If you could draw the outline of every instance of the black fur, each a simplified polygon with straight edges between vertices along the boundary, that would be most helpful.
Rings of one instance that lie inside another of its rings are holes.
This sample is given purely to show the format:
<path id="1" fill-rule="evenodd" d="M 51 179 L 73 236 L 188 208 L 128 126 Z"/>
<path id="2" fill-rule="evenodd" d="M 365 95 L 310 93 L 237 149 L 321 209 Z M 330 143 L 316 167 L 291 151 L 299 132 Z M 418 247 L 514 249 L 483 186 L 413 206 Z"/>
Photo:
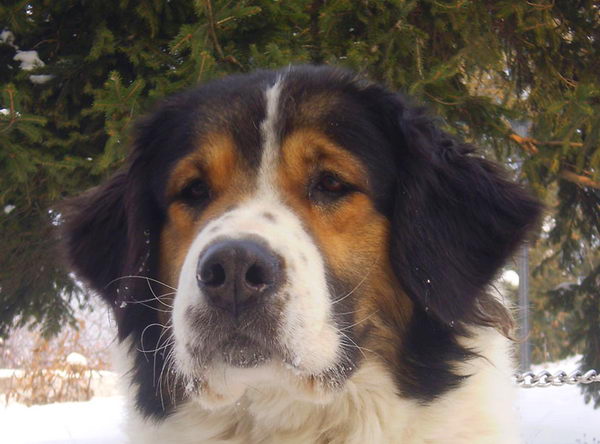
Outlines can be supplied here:
<path id="1" fill-rule="evenodd" d="M 492 278 L 534 224 L 541 210 L 536 202 L 517 185 L 508 181 L 495 166 L 474 154 L 474 148 L 457 141 L 439 129 L 434 121 L 421 109 L 409 105 L 403 97 L 357 78 L 352 73 L 327 67 L 298 67 L 282 71 L 286 77 L 279 127 L 280 138 L 299 127 L 317 127 L 360 158 L 370 172 L 374 203 L 393 225 L 390 253 L 393 268 L 404 290 L 415 303 L 414 315 L 392 362 L 400 394 L 426 402 L 459 385 L 463 378 L 453 373 L 453 363 L 473 357 L 476 351 L 463 349 L 456 340 L 472 324 L 503 327 L 510 321 L 504 309 L 484 291 Z M 106 183 L 66 204 L 65 242 L 73 268 L 115 308 L 121 340 L 130 336 L 138 348 L 143 334 L 142 350 L 158 347 L 161 328 L 145 328 L 158 321 L 156 311 L 138 301 L 152 301 L 152 292 L 165 293 L 165 289 L 142 278 L 122 278 L 131 275 L 157 278 L 158 237 L 165 217 L 166 202 L 164 186 L 171 164 L 196 147 L 201 134 L 216 128 L 231 133 L 251 175 L 260 160 L 260 123 L 265 116 L 264 89 L 279 73 L 264 71 L 245 76 L 234 76 L 177 95 L 162 103 L 152 115 L 138 124 L 135 143 L 127 165 Z M 137 350 L 133 372 L 134 382 L 139 385 L 137 399 L 140 410 L 147 415 L 159 417 L 171 412 L 172 401 L 159 394 L 157 377 L 164 362 L 164 356 Z M 298 115 L 303 103 L 317 96 L 331 96 L 336 105 L 332 112 Z M 343 286 L 330 276 L 330 281 L 339 293 Z M 351 325 L 351 319 L 339 319 L 340 324 Z M 353 307 L 351 298 L 343 306 Z M 353 364 L 359 355 L 348 357 Z"/>
<path id="2" fill-rule="evenodd" d="M 171 401 L 160 394 L 157 376 L 163 367 L 164 355 L 145 352 L 158 347 L 162 329 L 148 326 L 159 322 L 153 295 L 167 292 L 163 286 L 156 284 L 159 234 L 164 218 L 162 197 L 159 191 L 160 181 L 165 179 L 164 165 L 177 158 L 161 150 L 163 145 L 176 143 L 182 152 L 189 148 L 189 131 L 163 131 L 163 125 L 175 129 L 185 121 L 186 102 L 183 96 L 176 96 L 163 104 L 156 113 L 138 123 L 135 141 L 127 165 L 105 183 L 66 203 L 64 211 L 66 221 L 64 229 L 65 244 L 70 261 L 78 276 L 82 278 L 112 306 L 117 322 L 120 340 L 131 337 L 135 364 L 131 370 L 134 382 L 139 385 L 137 392 L 137 404 L 146 415 L 162 416 L 170 410 Z"/>
<path id="3" fill-rule="evenodd" d="M 531 228 L 539 213 L 539 205 L 516 184 L 508 181 L 494 165 L 474 154 L 474 148 L 458 142 L 438 129 L 422 110 L 406 108 L 402 102 L 396 99 L 394 114 L 397 120 L 393 128 L 399 149 L 396 154 L 397 186 L 393 217 L 395 227 L 392 245 L 392 258 L 395 268 L 406 290 L 424 307 L 429 307 L 434 315 L 445 324 L 474 323 L 493 325 L 494 321 L 482 309 L 491 302 L 482 303 L 481 298 L 491 298 L 486 292 L 486 286 Z"/>
<path id="4" fill-rule="evenodd" d="M 518 185 L 506 179 L 505 174 L 494 165 L 478 156 L 474 147 L 460 142 L 439 129 L 437 121 L 422 108 L 412 105 L 402 96 L 360 79 L 350 72 L 322 67 L 305 67 L 289 81 L 288 94 L 296 97 L 330 93 L 340 104 L 324 119 L 295 122 L 295 113 L 288 111 L 285 133 L 305 125 L 318 126 L 340 144 L 361 158 L 370 170 L 375 203 L 390 220 L 393 228 L 390 250 L 392 265 L 404 289 L 416 304 L 415 313 L 394 364 L 400 391 L 405 395 L 427 402 L 459 385 L 464 378 L 454 373 L 453 362 L 469 359 L 477 355 L 477 350 L 465 350 L 457 341 L 469 325 L 492 326 L 508 335 L 511 325 L 510 313 L 487 292 L 487 285 L 537 221 L 541 210 L 540 204 Z M 287 102 L 297 104 L 298 99 Z"/>
<path id="5" fill-rule="evenodd" d="M 540 204 L 518 185 L 506 179 L 504 173 L 493 164 L 478 156 L 474 147 L 460 142 L 439 129 L 437 122 L 422 108 L 413 106 L 401 95 L 391 93 L 376 85 L 369 85 L 359 92 L 359 99 L 370 112 L 372 120 L 384 135 L 388 145 L 386 164 L 395 166 L 392 202 L 382 199 L 381 207 L 392 223 L 390 254 L 393 268 L 403 288 L 415 303 L 415 311 L 395 361 L 397 382 L 403 394 L 427 403 L 457 386 L 466 378 L 455 373 L 452 364 L 476 357 L 480 350 L 464 349 L 457 340 L 460 336 L 469 336 L 466 327 L 473 325 L 490 326 L 508 335 L 512 325 L 510 313 L 487 291 L 490 281 L 536 223 L 542 210 Z"/>

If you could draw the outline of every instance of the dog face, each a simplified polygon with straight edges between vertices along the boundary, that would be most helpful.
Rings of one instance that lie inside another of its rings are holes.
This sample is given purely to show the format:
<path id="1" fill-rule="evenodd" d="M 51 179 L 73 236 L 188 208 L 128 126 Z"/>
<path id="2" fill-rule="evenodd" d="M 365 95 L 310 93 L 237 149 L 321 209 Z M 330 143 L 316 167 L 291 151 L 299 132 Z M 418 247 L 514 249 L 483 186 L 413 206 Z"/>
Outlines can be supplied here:
<path id="1" fill-rule="evenodd" d="M 210 409 L 235 402 L 251 386 L 282 387 L 292 395 L 321 402 L 341 389 L 364 360 L 379 360 L 396 380 L 400 395 L 427 401 L 459 384 L 462 377 L 453 373 L 453 363 L 470 358 L 457 340 L 472 324 L 506 329 L 511 319 L 501 304 L 484 292 L 486 286 L 537 217 L 539 206 L 516 185 L 506 181 L 493 165 L 471 154 L 472 149 L 440 131 L 423 111 L 409 106 L 401 97 L 340 70 L 323 67 L 298 67 L 280 71 L 230 77 L 170 98 L 137 127 L 137 138 L 127 166 L 103 185 L 72 201 L 65 212 L 66 244 L 74 269 L 114 306 L 121 339 L 131 338 L 138 404 L 144 413 L 162 415 L 180 398 L 194 398 Z M 421 381 L 423 368 L 432 376 L 426 385 Z"/>

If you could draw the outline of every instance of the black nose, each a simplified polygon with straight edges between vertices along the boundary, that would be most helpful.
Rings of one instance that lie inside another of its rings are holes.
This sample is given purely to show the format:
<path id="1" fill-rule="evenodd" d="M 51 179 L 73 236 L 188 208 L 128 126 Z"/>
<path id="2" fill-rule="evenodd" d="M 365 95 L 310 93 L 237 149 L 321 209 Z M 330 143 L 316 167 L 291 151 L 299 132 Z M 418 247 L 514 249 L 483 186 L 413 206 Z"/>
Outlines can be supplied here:
<path id="1" fill-rule="evenodd" d="M 281 271 L 280 260 L 275 254 L 256 242 L 248 240 L 228 240 L 213 244 L 202 253 L 199 259 L 197 269 L 197 283 L 210 304 L 221 308 L 236 316 L 244 310 L 264 300 L 268 296 L 274 293 L 281 281 Z"/>

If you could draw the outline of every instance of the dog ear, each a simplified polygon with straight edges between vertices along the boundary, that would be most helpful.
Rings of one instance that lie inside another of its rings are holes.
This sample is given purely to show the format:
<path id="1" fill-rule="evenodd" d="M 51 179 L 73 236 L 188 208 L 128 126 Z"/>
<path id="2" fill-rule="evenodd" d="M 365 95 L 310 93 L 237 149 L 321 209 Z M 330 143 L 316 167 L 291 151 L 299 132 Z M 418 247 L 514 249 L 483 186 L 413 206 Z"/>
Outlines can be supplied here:
<path id="1" fill-rule="evenodd" d="M 88 191 L 77 197 L 66 202 L 63 209 L 64 223 L 62 236 L 69 262 L 79 277 L 89 283 L 91 287 L 109 301 L 113 302 L 114 295 L 112 291 L 107 291 L 107 286 L 120 275 L 124 265 L 127 247 L 127 217 L 125 209 L 124 197 L 127 187 L 127 173 L 121 170 L 103 184 Z"/>
<path id="2" fill-rule="evenodd" d="M 158 244 L 158 230 L 155 225 L 159 219 L 150 216 L 151 210 L 148 201 L 147 181 L 145 177 L 140 177 L 140 166 L 133 160 L 127 168 L 116 173 L 105 183 L 65 202 L 60 210 L 64 220 L 61 236 L 68 262 L 78 278 L 85 282 L 111 306 L 115 315 L 121 339 L 127 336 L 138 326 L 133 322 L 124 322 L 125 318 L 141 318 L 141 311 L 152 304 L 140 304 L 135 302 L 152 300 L 155 290 L 151 284 L 156 281 L 156 254 L 151 254 Z M 134 149 L 131 159 L 136 158 Z"/>
<path id="3" fill-rule="evenodd" d="M 132 147 L 124 167 L 103 184 L 65 202 L 59 210 L 64 219 L 61 228 L 61 238 L 68 262 L 79 278 L 84 281 L 113 307 L 121 339 L 146 327 L 145 322 L 156 317 L 157 310 L 154 306 L 157 292 L 164 292 L 164 285 L 158 283 L 158 267 L 160 231 L 164 218 L 162 196 L 157 176 L 164 173 L 170 158 L 160 157 L 162 147 L 185 145 L 191 133 L 187 131 L 174 131 L 173 128 L 189 128 L 194 115 L 190 110 L 197 104 L 182 94 L 158 103 L 154 111 L 137 121 L 132 133 L 133 139 Z M 180 134 L 180 139 L 172 139 L 172 134 Z M 150 334 L 144 338 L 152 339 Z"/>
<path id="4" fill-rule="evenodd" d="M 391 260 L 395 271 L 408 294 L 419 306 L 445 324 L 451 326 L 472 323 L 500 327 L 506 332 L 510 318 L 497 299 L 486 292 L 487 286 L 503 264 L 523 240 L 540 215 L 541 205 L 517 184 L 508 180 L 503 172 L 493 164 L 478 156 L 472 146 L 462 143 L 439 129 L 433 120 L 421 109 L 407 106 L 402 96 L 387 97 L 387 103 L 383 110 L 387 120 L 387 128 L 395 156 L 397 185 L 392 218 Z"/>

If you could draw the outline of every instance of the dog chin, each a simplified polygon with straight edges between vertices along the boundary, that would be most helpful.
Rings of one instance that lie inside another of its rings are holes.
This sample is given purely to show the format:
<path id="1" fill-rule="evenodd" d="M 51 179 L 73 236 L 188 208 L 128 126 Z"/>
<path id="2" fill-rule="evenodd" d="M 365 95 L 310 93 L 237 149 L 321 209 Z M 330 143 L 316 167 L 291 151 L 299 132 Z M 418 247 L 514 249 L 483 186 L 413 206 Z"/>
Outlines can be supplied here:
<path id="1" fill-rule="evenodd" d="M 246 399 L 283 396 L 287 399 L 318 404 L 328 404 L 343 390 L 344 383 L 332 383 L 325 373 L 320 375 L 312 375 L 298 367 L 279 359 L 267 358 L 265 352 L 257 350 L 232 348 L 228 350 L 224 348 L 209 365 L 204 365 L 200 371 L 195 372 L 198 376 L 187 378 L 186 392 L 191 400 L 197 403 L 204 409 L 213 411 L 229 407 L 242 405 Z"/>
<path id="2" fill-rule="evenodd" d="M 246 336 L 237 334 L 225 341 L 218 346 L 219 359 L 226 365 L 237 368 L 256 368 L 262 366 L 272 359 L 273 353 L 265 348 L 260 346 L 256 341 Z"/>

